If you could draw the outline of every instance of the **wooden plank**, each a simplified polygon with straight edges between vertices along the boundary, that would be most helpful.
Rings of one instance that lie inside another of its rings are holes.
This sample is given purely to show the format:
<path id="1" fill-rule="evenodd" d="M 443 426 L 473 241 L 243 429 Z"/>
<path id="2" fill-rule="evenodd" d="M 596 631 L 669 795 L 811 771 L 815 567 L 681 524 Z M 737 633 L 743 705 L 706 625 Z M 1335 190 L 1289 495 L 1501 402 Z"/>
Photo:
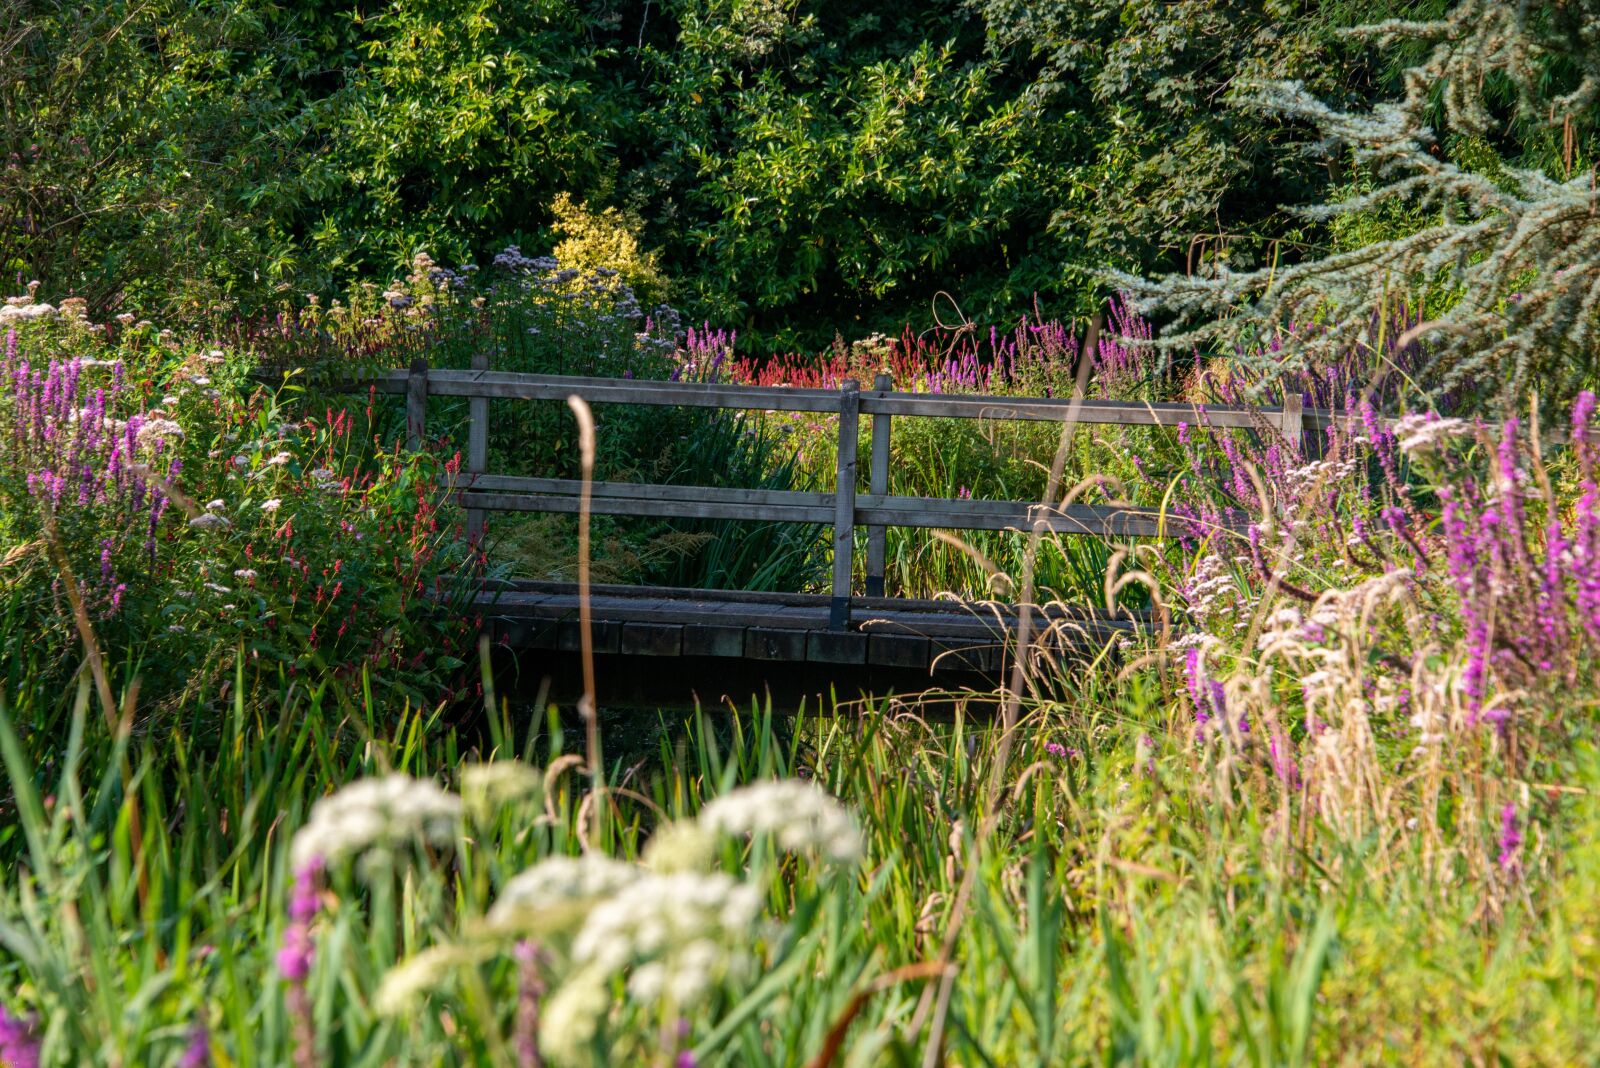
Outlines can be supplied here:
<path id="1" fill-rule="evenodd" d="M 869 490 L 873 495 L 887 496 L 890 455 L 891 416 L 885 413 L 872 416 L 872 431 L 869 479 Z M 885 589 L 886 547 L 886 527 L 882 524 L 869 524 L 868 528 L 865 591 L 868 596 L 882 597 Z M 885 396 L 892 388 L 892 376 L 879 373 L 874 382 L 874 396 Z"/>
<path id="2" fill-rule="evenodd" d="M 865 525 L 981 530 L 1030 530 L 1035 521 L 1043 522 L 1045 529 L 1058 533 L 1121 537 L 1130 536 L 1155 537 L 1162 531 L 1158 512 L 1132 506 L 1074 504 L 1054 509 L 1032 502 L 953 500 L 865 494 L 858 496 L 853 520 Z M 664 500 L 651 497 L 596 496 L 592 500 L 591 513 L 601 515 L 823 524 L 839 518 L 841 505 L 752 505 L 733 500 Z M 463 506 L 487 510 L 574 514 L 580 509 L 578 497 L 489 492 L 476 489 L 462 490 L 458 498 Z M 721 495 L 719 489 L 674 487 L 679 490 Z M 836 527 L 836 549 L 844 545 Z M 778 496 L 789 491 L 766 491 Z M 655 488 L 641 485 L 642 492 Z"/>
<path id="3" fill-rule="evenodd" d="M 998 644 L 935 639 L 930 641 L 931 667 L 936 672 L 976 672 L 990 674 L 1000 671 L 1003 660 L 1004 647 Z"/>
<path id="4" fill-rule="evenodd" d="M 845 630 L 849 624 L 853 560 L 857 458 L 859 434 L 858 416 L 860 399 L 858 383 L 853 379 L 845 379 L 839 397 L 839 419 L 837 452 L 830 618 L 830 630 Z"/>
<path id="5" fill-rule="evenodd" d="M 899 392 L 883 396 L 867 395 L 860 408 L 864 414 L 1022 421 L 1066 422 L 1069 418 L 1083 424 L 1175 426 L 1180 422 L 1195 426 L 1203 422 L 1219 427 L 1254 427 L 1277 422 L 1277 408 L 1218 407 L 1172 402 L 1137 402 L 1094 400 L 1074 401 L 1070 398 L 1034 398 L 1002 396 L 909 393 Z"/>
<path id="6" fill-rule="evenodd" d="M 746 504 L 755 506 L 806 507 L 831 510 L 836 506 L 834 493 L 641 483 L 597 481 L 590 484 L 593 498 L 649 498 L 674 501 L 709 501 Z M 554 496 L 579 495 L 583 484 L 581 480 L 518 476 L 484 475 L 459 488 L 479 492 L 498 492 Z"/>
<path id="7" fill-rule="evenodd" d="M 763 611 L 794 607 L 825 615 L 830 598 L 825 594 L 599 584 L 591 586 L 591 596 L 602 602 L 678 605 L 713 612 L 752 605 Z M 1007 628 L 1015 623 L 1017 604 L 986 600 L 966 601 L 948 598 L 855 597 L 852 603 L 854 613 L 859 612 L 865 621 L 877 615 L 894 615 L 901 618 L 952 617 L 981 620 L 988 625 L 1000 619 Z M 518 579 L 484 583 L 488 587 L 478 602 L 488 608 L 498 596 L 508 601 L 575 603 L 577 584 L 552 580 Z M 1072 619 L 1125 628 L 1137 622 L 1150 623 L 1155 617 L 1152 612 L 1119 609 L 1114 617 L 1095 607 L 1055 602 L 1034 606 L 1034 613 L 1053 619 Z"/>
<path id="8" fill-rule="evenodd" d="M 927 638 L 908 634 L 872 633 L 868 635 L 867 663 L 880 666 L 926 668 L 929 663 L 929 643 Z"/>
<path id="9" fill-rule="evenodd" d="M 558 645 L 558 622 L 552 620 L 497 615 L 488 617 L 485 622 L 486 626 L 497 641 L 502 641 L 511 648 L 543 649 L 555 649 Z"/>
<path id="10" fill-rule="evenodd" d="M 412 362 L 408 375 L 406 393 L 407 450 L 413 452 L 420 451 L 425 437 L 427 399 L 429 392 L 429 375 L 427 361 L 421 357 Z"/>
<path id="11" fill-rule="evenodd" d="M 668 610 L 719 618 L 725 615 L 766 614 L 794 626 L 796 620 L 826 619 L 829 602 L 828 595 L 606 585 L 592 588 L 593 602 L 609 611 L 631 612 L 645 607 L 654 612 Z M 853 612 L 862 628 L 877 625 L 882 620 L 942 626 L 952 622 L 979 627 L 1008 629 L 1014 625 L 1018 605 L 991 601 L 962 601 L 951 599 L 854 598 Z M 572 583 L 526 580 L 512 589 L 491 589 L 478 596 L 474 602 L 483 611 L 536 611 L 548 613 L 575 611 L 578 591 Z M 1119 611 L 1113 618 L 1091 607 L 1052 603 L 1033 606 L 1036 615 L 1053 620 L 1078 620 L 1123 630 L 1152 619 L 1152 613 Z"/>
<path id="12" fill-rule="evenodd" d="M 738 625 L 716 624 L 685 624 L 683 628 L 681 651 L 683 656 L 697 656 L 741 658 L 745 655 L 746 627 Z"/>
<path id="13" fill-rule="evenodd" d="M 623 624 L 618 651 L 627 655 L 663 656 L 678 657 L 681 651 L 684 626 L 676 624 L 629 622 Z"/>
<path id="14" fill-rule="evenodd" d="M 592 404 L 622 404 L 827 413 L 837 411 L 838 396 L 835 390 L 762 387 L 723 383 L 702 383 L 620 379 L 461 370 L 436 370 L 429 375 L 429 391 L 438 396 L 482 397 L 533 400 L 562 400 L 575 393 Z M 372 380 L 386 393 L 392 372 Z"/>
<path id="15" fill-rule="evenodd" d="M 466 461 L 466 469 L 470 478 L 477 479 L 486 475 L 488 467 L 488 451 L 490 399 L 484 397 L 469 399 L 468 447 Z M 474 545 L 482 540 L 485 527 L 485 516 L 484 509 L 467 509 L 466 532 L 469 543 Z M 473 370 L 481 373 L 489 370 L 489 355 L 487 349 L 475 351 L 471 356 L 471 365 Z"/>
<path id="16" fill-rule="evenodd" d="M 764 609 L 755 606 L 712 612 L 692 603 L 665 602 L 658 606 L 644 606 L 595 603 L 591 605 L 595 618 L 617 622 L 729 625 L 743 627 L 760 626 L 794 630 L 825 629 L 828 622 L 827 608 L 823 608 L 810 612 L 774 606 Z M 568 604 L 542 603 L 523 608 L 512 602 L 498 607 L 496 612 L 511 617 L 552 618 L 565 621 L 576 620 L 578 604 L 574 601 Z"/>
<path id="17" fill-rule="evenodd" d="M 1046 529 L 1059 533 L 1076 533 L 1117 536 L 1155 536 L 1160 529 L 1159 515 L 1151 510 L 1125 506 L 1075 504 L 1053 508 L 1033 502 L 954 500 L 866 494 L 858 498 L 857 519 L 864 523 L 948 529 L 1030 530 L 1035 522 L 1043 522 Z"/>
<path id="18" fill-rule="evenodd" d="M 795 662 L 804 661 L 806 657 L 807 631 L 759 627 L 751 627 L 746 632 L 745 656 L 750 659 L 769 661 L 784 661 Z"/>
<path id="19" fill-rule="evenodd" d="M 806 658 L 809 662 L 858 665 L 866 663 L 868 636 L 857 631 L 809 631 L 806 648 Z"/>
<path id="20" fill-rule="evenodd" d="M 866 633 L 907 634 L 923 637 L 945 637 L 973 642 L 1003 642 L 1014 628 L 1000 626 L 993 622 L 974 617 L 946 616 L 903 617 L 893 613 L 859 621 L 859 629 Z"/>
<path id="21" fill-rule="evenodd" d="M 644 597 L 678 601 L 692 601 L 709 603 L 779 605 L 827 608 L 827 595 L 784 592 L 623 585 L 617 584 L 593 584 L 590 595 L 598 597 Z M 575 583 L 546 580 L 520 579 L 512 581 L 514 588 L 520 591 L 573 595 L 578 591 Z M 904 601 L 894 603 L 940 603 Z"/>
<path id="22" fill-rule="evenodd" d="M 1298 447 L 1303 429 L 1303 399 L 1299 393 L 1291 393 L 1286 395 L 1284 404 L 1279 413 L 1279 430 L 1290 444 Z"/>
<path id="23" fill-rule="evenodd" d="M 594 620 L 592 624 L 593 650 L 597 653 L 614 653 L 618 651 L 622 626 L 620 622 Z M 560 620 L 558 627 L 557 648 L 567 652 L 581 652 L 581 626 L 577 620 Z"/>
<path id="24" fill-rule="evenodd" d="M 825 524 L 834 517 L 835 509 L 811 506 L 765 506 L 758 513 L 749 505 L 736 502 L 663 500 L 647 497 L 621 498 L 598 498 L 592 498 L 590 512 L 595 515 L 638 516 L 660 518 L 718 519 L 805 524 Z M 569 514 L 576 514 L 579 509 L 579 498 L 484 492 L 464 489 L 458 498 L 464 507 L 488 510 Z"/>
<path id="25" fill-rule="evenodd" d="M 562 400 L 575 391 L 592 402 L 827 413 L 837 410 L 837 394 L 834 390 L 747 386 L 715 383 L 683 383 L 515 373 L 436 370 L 429 373 L 429 392 L 442 396 L 495 397 L 535 400 Z M 1071 399 L 892 392 L 863 399 L 862 414 L 1065 422 Z M 1199 405 L 1175 402 L 1146 403 L 1095 400 L 1080 402 L 1077 421 L 1087 424 L 1174 426 L 1181 421 L 1195 426 L 1203 420 L 1217 427 L 1246 428 L 1281 422 L 1282 409 Z M 384 394 L 407 394 L 409 378 L 407 370 L 391 370 L 366 378 L 332 383 L 332 387 L 353 390 L 371 387 Z M 1320 408 L 1303 410 L 1303 428 L 1320 431 L 1335 423 L 1346 429 L 1361 425 L 1360 417 Z M 1379 416 L 1378 424 L 1392 429 L 1397 417 Z M 1566 440 L 1557 431 L 1546 440 Z M 271 376 L 258 376 L 276 385 Z"/>

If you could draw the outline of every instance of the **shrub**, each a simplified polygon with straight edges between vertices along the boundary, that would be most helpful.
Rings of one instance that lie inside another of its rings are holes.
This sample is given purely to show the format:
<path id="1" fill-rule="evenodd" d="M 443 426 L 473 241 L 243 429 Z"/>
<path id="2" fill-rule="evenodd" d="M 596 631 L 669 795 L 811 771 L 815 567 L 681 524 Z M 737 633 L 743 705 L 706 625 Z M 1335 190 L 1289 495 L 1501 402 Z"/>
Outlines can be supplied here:
<path id="1" fill-rule="evenodd" d="M 444 684 L 459 663 L 433 650 L 430 599 L 446 594 L 442 569 L 463 559 L 453 547 L 453 514 L 434 500 L 437 481 L 455 464 L 374 445 L 363 410 L 295 411 L 248 379 L 249 361 L 131 322 L 109 330 L 50 316 L 7 329 L 3 372 L 9 394 L 0 401 L 0 485 L 6 542 L 4 675 L 12 686 L 55 682 L 76 658 L 78 608 L 119 664 L 145 678 L 147 699 L 210 685 L 239 652 L 290 672 L 347 673 L 378 666 L 381 680 L 415 691 Z"/>

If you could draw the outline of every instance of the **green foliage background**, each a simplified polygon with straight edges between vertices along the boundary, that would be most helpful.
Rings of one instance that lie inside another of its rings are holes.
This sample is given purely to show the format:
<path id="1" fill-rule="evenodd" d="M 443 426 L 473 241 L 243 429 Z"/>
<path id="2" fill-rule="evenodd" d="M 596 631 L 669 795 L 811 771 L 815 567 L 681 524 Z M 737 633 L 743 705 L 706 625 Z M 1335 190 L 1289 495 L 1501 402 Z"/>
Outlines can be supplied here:
<path id="1" fill-rule="evenodd" d="M 1219 257 L 1246 266 L 1327 241 L 1280 211 L 1353 179 L 1301 153 L 1305 132 L 1228 104 L 1242 76 L 1300 77 L 1334 102 L 1355 103 L 1394 90 L 1394 72 L 1334 31 L 1370 17 L 1436 11 L 1440 0 L 1193 0 L 1179 5 L 1146 0 L 929 0 L 886 6 L 815 0 L 537 0 L 525 4 L 482 0 L 9 0 L 0 10 L 0 264 L 7 276 L 43 279 L 45 297 L 82 293 L 99 312 L 132 308 L 152 317 L 270 309 L 289 291 L 330 293 L 359 277 L 384 278 L 422 248 L 444 263 L 483 258 L 510 240 L 532 251 L 555 244 L 551 204 L 559 194 L 635 221 L 688 317 L 739 327 L 746 348 L 817 347 L 841 332 L 926 326 L 941 291 L 978 324 L 1008 321 L 1037 298 L 1048 315 L 1086 310 L 1098 269 L 1172 270 Z"/>

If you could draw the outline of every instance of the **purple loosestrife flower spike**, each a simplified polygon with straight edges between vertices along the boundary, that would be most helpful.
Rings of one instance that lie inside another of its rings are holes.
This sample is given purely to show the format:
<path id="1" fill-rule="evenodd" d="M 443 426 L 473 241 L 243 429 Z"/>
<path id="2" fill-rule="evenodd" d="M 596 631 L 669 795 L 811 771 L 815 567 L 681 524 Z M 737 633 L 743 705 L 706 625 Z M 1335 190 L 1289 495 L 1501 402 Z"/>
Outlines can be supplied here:
<path id="1" fill-rule="evenodd" d="M 1200 650 L 1192 645 L 1185 652 L 1185 675 L 1194 710 L 1196 725 L 1196 742 L 1203 741 L 1205 728 L 1211 717 L 1207 709 L 1200 666 Z"/>
<path id="2" fill-rule="evenodd" d="M 318 912 L 317 881 L 323 866 L 320 858 L 314 858 L 295 872 L 289 905 L 289 922 L 277 959 L 278 970 L 288 986 L 285 996 L 287 1009 L 293 1022 L 295 1068 L 315 1068 L 317 1063 L 316 1032 L 312 1006 L 306 986 L 315 956 L 315 945 L 310 926 Z"/>
<path id="3" fill-rule="evenodd" d="M 11 1015 L 6 1009 L 0 1006 L 0 1062 L 8 1068 L 39 1068 L 41 1061 L 41 1051 L 34 1020 Z"/>
<path id="4" fill-rule="evenodd" d="M 188 1045 L 178 1063 L 178 1068 L 208 1068 L 211 1064 L 209 1034 L 204 1024 L 196 1023 L 191 1033 Z"/>
<path id="5" fill-rule="evenodd" d="M 1568 633 L 1567 604 L 1562 563 L 1569 549 L 1558 521 L 1551 521 L 1547 528 L 1544 565 L 1540 574 L 1539 611 L 1539 629 L 1544 645 L 1540 660 L 1540 670 L 1548 671 L 1553 669 L 1557 660 L 1566 661 L 1571 651 Z"/>
<path id="6" fill-rule="evenodd" d="M 1230 436 L 1224 434 L 1221 438 L 1221 446 L 1229 464 L 1232 490 L 1242 507 L 1249 508 L 1256 499 L 1253 488 L 1245 470 L 1245 462 L 1236 444 Z"/>
<path id="7" fill-rule="evenodd" d="M 1588 439 L 1589 426 L 1596 409 L 1597 399 L 1593 392 L 1585 390 L 1580 393 L 1574 405 L 1571 420 L 1571 427 L 1575 451 L 1585 477 L 1593 474 L 1595 447 Z"/>
<path id="8" fill-rule="evenodd" d="M 1141 768 L 1145 774 L 1154 777 L 1156 770 L 1154 755 L 1155 744 L 1151 735 L 1143 732 L 1138 739 L 1139 747 L 1145 755 L 1145 760 Z"/>
<path id="9" fill-rule="evenodd" d="M 1497 451 L 1498 468 L 1501 496 L 1501 515 L 1504 535 L 1513 539 L 1520 539 L 1523 533 L 1523 518 L 1519 476 L 1516 464 L 1516 436 L 1520 422 L 1514 417 L 1505 422 Z"/>
<path id="10" fill-rule="evenodd" d="M 1292 790 L 1298 790 L 1301 784 L 1298 765 L 1291 754 L 1289 744 L 1281 735 L 1274 733 L 1269 743 L 1270 754 L 1275 774 Z"/>
<path id="11" fill-rule="evenodd" d="M 283 944 L 277 958 L 279 969 L 284 979 L 291 983 L 303 983 L 309 975 L 314 958 L 314 944 L 310 930 L 311 921 L 315 918 L 319 906 L 316 889 L 316 880 L 321 866 L 319 861 L 313 861 L 296 871 L 289 904 L 290 923 L 285 932 Z"/>
<path id="12" fill-rule="evenodd" d="M 1600 487 L 1590 478 L 1583 483 L 1583 494 L 1576 506 L 1576 530 L 1571 548 L 1572 556 L 1571 566 L 1577 586 L 1577 605 L 1581 623 L 1593 641 L 1600 642 Z"/>
<path id="13" fill-rule="evenodd" d="M 1499 839 L 1500 852 L 1498 858 L 1499 865 L 1503 871 L 1512 872 L 1520 867 L 1519 857 L 1523 839 L 1519 824 L 1515 804 L 1507 803 L 1501 810 L 1501 831 Z"/>
<path id="14" fill-rule="evenodd" d="M 538 1045 L 538 1036 L 541 1000 L 545 992 L 545 985 L 539 971 L 543 954 L 537 945 L 526 939 L 515 944 L 513 955 L 518 964 L 518 1000 L 515 1042 L 519 1068 L 542 1068 L 543 1062 Z"/>

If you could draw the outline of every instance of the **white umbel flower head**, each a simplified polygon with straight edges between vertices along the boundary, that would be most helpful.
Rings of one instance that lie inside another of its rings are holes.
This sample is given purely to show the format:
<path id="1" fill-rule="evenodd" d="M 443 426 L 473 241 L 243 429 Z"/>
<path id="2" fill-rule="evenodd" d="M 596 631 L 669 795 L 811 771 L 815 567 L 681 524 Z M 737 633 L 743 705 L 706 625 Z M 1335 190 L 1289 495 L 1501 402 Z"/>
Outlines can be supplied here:
<path id="1" fill-rule="evenodd" d="M 697 821 L 684 821 L 680 820 L 663 825 L 654 831 L 645 847 L 641 860 L 646 867 L 658 873 L 707 870 L 711 867 L 719 842 L 718 835 Z"/>
<path id="2" fill-rule="evenodd" d="M 543 789 L 544 775 L 540 770 L 518 760 L 498 760 L 468 765 L 461 771 L 461 794 L 470 812 L 475 815 L 486 816 L 503 805 L 524 800 L 540 793 Z"/>
<path id="3" fill-rule="evenodd" d="M 329 863 L 348 856 L 357 855 L 373 847 L 391 847 L 416 840 L 442 846 L 453 842 L 461 819 L 461 799 L 443 790 L 429 780 L 420 780 L 397 773 L 383 777 L 359 780 L 314 804 L 309 822 L 294 836 L 290 859 L 297 870 L 316 856 Z"/>
<path id="4" fill-rule="evenodd" d="M 490 922 L 498 923 L 512 922 L 519 914 L 532 913 L 591 900 L 612 894 L 639 879 L 643 873 L 638 867 L 598 853 L 588 853 L 578 857 L 550 856 L 515 876 L 507 882 L 489 913 Z"/>
<path id="5" fill-rule="evenodd" d="M 567 978 L 542 1007 L 539 1037 L 541 1050 L 555 1064 L 569 1065 L 591 1063 L 591 1048 L 600 1024 L 612 1007 L 612 998 L 604 977 L 586 970 Z"/>
<path id="6" fill-rule="evenodd" d="M 205 512 L 188 521 L 188 526 L 195 529 L 209 530 L 230 528 L 233 524 L 226 517 L 212 512 Z"/>
<path id="7" fill-rule="evenodd" d="M 728 835 L 769 836 L 780 848 L 792 852 L 813 852 L 839 864 L 859 860 L 863 850 L 860 833 L 846 810 L 836 799 L 814 785 L 799 780 L 780 780 L 753 784 L 731 791 L 708 804 L 699 815 L 699 822 L 708 829 Z"/>
<path id="8" fill-rule="evenodd" d="M 643 1002 L 669 998 L 675 1009 L 690 1005 L 718 983 L 747 975 L 754 963 L 749 950 L 761 912 L 761 888 L 719 873 L 645 874 L 593 906 L 572 944 L 573 962 L 600 975 L 611 976 L 630 968 L 629 994 Z"/>
<path id="9" fill-rule="evenodd" d="M 0 307 L 0 323 L 15 320 L 33 320 L 42 319 L 56 314 L 58 309 L 47 303 L 8 304 Z"/>
<path id="10" fill-rule="evenodd" d="M 136 441 L 141 448 L 152 449 L 158 444 L 164 443 L 175 439 L 180 440 L 185 436 L 183 427 L 175 421 L 159 417 L 152 417 L 143 422 L 137 434 Z"/>
<path id="11" fill-rule="evenodd" d="M 1471 428 L 1463 420 L 1452 418 L 1441 418 L 1431 413 L 1421 414 L 1408 414 L 1396 422 L 1394 429 L 1400 450 L 1408 455 L 1430 451 L 1437 448 L 1447 439 L 1469 433 Z"/>
<path id="12" fill-rule="evenodd" d="M 396 1017 L 415 1010 L 422 1000 L 450 980 L 458 969 L 478 964 L 493 954 L 491 946 L 445 944 L 428 948 L 390 969 L 385 975 L 373 1000 L 373 1008 L 382 1015 Z"/>

